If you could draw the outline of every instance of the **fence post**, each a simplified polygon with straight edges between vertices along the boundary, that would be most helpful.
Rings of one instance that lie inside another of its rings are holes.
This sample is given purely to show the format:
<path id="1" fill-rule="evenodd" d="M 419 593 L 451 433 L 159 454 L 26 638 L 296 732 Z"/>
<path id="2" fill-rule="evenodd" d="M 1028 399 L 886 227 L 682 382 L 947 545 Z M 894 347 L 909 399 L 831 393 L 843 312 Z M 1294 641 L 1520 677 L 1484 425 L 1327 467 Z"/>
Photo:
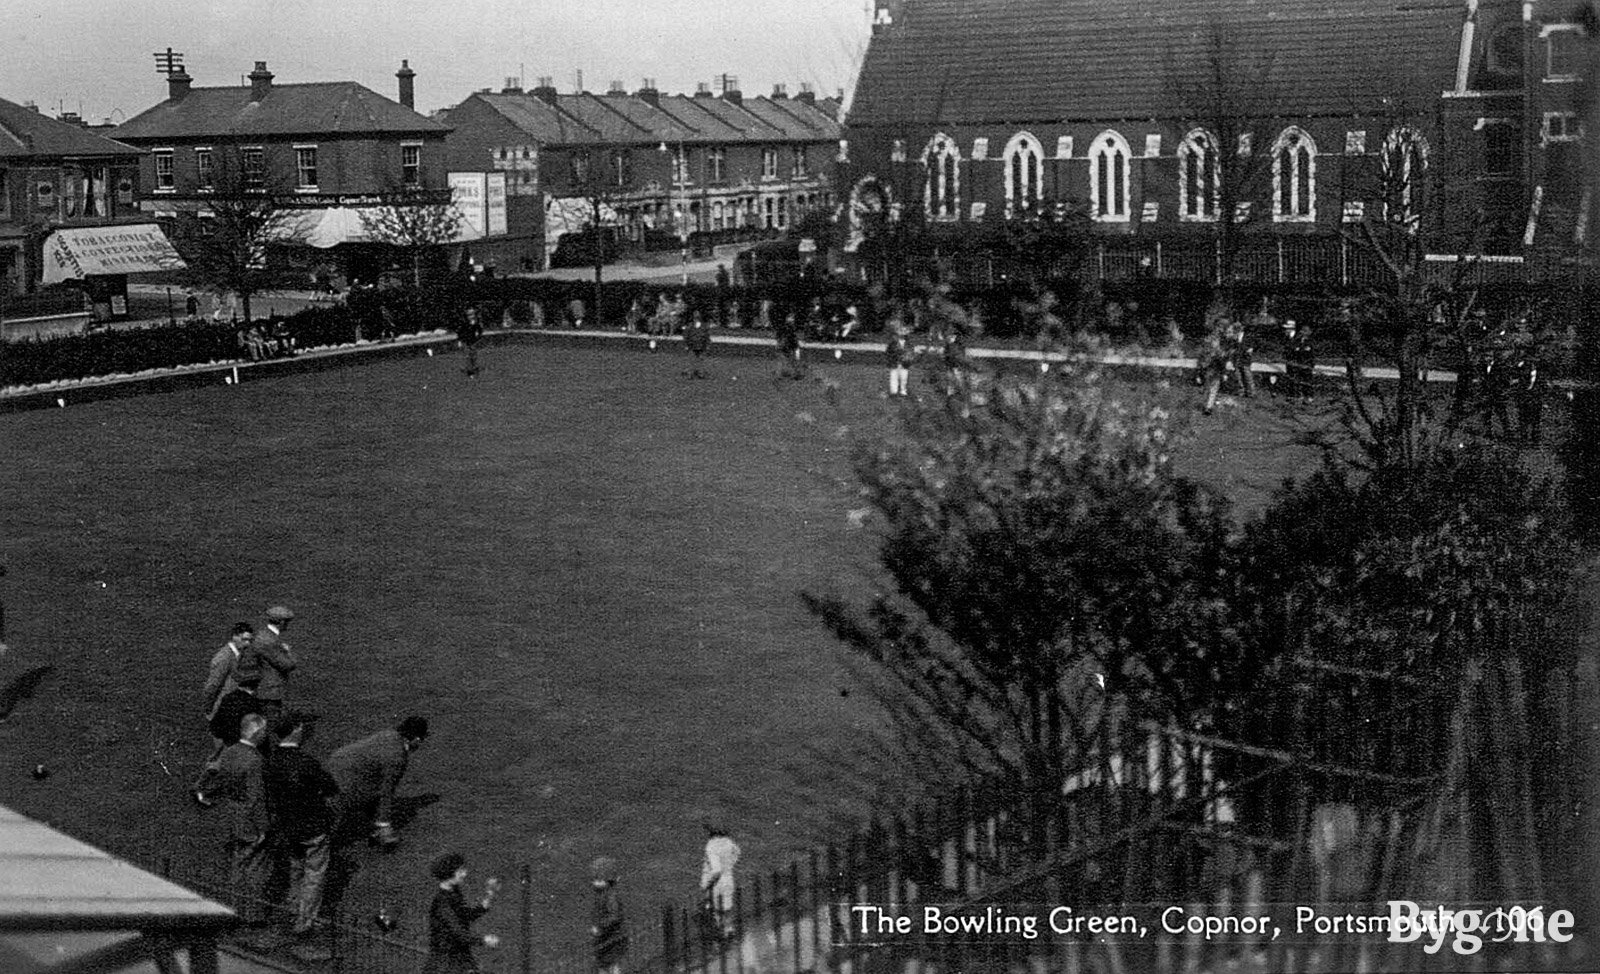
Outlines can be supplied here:
<path id="1" fill-rule="evenodd" d="M 798 862 L 791 860 L 790 867 L 790 914 L 792 918 L 791 935 L 792 950 L 794 961 L 794 971 L 798 973 L 804 969 L 803 965 L 801 937 L 802 920 L 800 874 Z"/>
<path id="2" fill-rule="evenodd" d="M 691 925 L 692 919 L 687 908 L 681 908 L 681 924 L 684 934 L 682 959 L 682 966 L 686 971 L 692 966 L 692 951 L 695 944 L 699 944 L 702 963 L 704 967 L 704 946 L 705 930 Z"/>
<path id="3" fill-rule="evenodd" d="M 819 897 L 821 893 L 819 885 L 819 854 L 817 849 L 812 848 L 809 859 L 809 878 L 810 894 L 809 899 L 810 921 L 810 937 L 811 949 L 809 970 L 817 971 L 820 945 L 820 911 Z"/>
<path id="4" fill-rule="evenodd" d="M 743 925 L 742 917 L 741 888 L 735 885 L 731 904 L 733 935 L 734 948 L 742 953 Z M 728 960 L 727 955 L 730 937 L 725 933 L 720 909 L 718 914 L 718 962 L 719 974 L 728 974 Z"/>
<path id="5" fill-rule="evenodd" d="M 838 939 L 839 935 L 838 916 L 838 878 L 839 874 L 838 849 L 836 844 L 830 843 L 827 850 L 826 869 L 827 880 L 828 946 L 828 965 L 831 970 L 836 968 Z"/>
<path id="6" fill-rule="evenodd" d="M 782 887 L 781 878 L 781 870 L 775 870 L 770 874 L 769 885 L 769 904 L 770 922 L 773 935 L 772 941 L 774 954 L 774 964 L 781 954 L 783 917 L 781 892 Z"/>
<path id="7" fill-rule="evenodd" d="M 520 910 L 519 927 L 520 949 L 520 974 L 532 974 L 532 919 L 532 890 L 531 863 L 524 862 L 520 868 L 519 880 L 520 890 Z"/>
<path id="8" fill-rule="evenodd" d="M 671 971 L 674 967 L 673 961 L 675 940 L 674 933 L 674 910 L 670 904 L 663 904 L 661 910 L 661 937 L 663 964 L 664 970 Z"/>

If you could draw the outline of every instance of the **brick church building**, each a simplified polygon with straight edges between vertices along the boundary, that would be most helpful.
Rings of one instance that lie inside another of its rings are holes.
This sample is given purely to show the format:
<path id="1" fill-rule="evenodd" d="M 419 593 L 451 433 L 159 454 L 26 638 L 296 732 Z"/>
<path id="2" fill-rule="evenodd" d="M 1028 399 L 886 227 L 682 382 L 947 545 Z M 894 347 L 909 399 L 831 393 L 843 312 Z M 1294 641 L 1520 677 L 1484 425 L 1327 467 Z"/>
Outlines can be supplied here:
<path id="1" fill-rule="evenodd" d="M 838 181 L 857 248 L 873 225 L 904 223 L 952 240 L 983 226 L 1072 209 L 1087 216 L 1095 244 L 1090 268 L 1107 280 L 1143 274 L 1214 282 L 1224 277 L 1269 285 L 1354 285 L 1375 270 L 1351 242 L 1360 223 L 1377 219 L 1408 226 L 1441 264 L 1464 253 L 1504 267 L 1520 267 L 1536 249 L 1585 245 L 1590 231 L 1582 143 L 1595 18 L 1577 0 L 1344 0 L 1330 5 L 1291 0 L 1168 0 L 1159 4 L 1106 3 L 1101 0 L 879 0 L 873 35 L 848 113 Z"/>

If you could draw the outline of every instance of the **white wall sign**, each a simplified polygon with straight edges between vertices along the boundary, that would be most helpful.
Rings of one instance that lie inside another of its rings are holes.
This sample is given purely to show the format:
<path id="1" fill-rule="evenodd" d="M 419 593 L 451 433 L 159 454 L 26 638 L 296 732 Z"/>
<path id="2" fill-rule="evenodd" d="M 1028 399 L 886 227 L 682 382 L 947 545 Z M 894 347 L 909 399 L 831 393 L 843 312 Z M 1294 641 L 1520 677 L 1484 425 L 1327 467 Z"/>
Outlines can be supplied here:
<path id="1" fill-rule="evenodd" d="M 487 213 L 487 179 L 484 173 L 454 173 L 448 173 L 448 182 L 451 192 L 452 201 L 463 217 L 457 235 L 458 240 L 480 239 L 485 237 L 488 224 Z M 503 174 L 500 186 L 504 189 Z"/>

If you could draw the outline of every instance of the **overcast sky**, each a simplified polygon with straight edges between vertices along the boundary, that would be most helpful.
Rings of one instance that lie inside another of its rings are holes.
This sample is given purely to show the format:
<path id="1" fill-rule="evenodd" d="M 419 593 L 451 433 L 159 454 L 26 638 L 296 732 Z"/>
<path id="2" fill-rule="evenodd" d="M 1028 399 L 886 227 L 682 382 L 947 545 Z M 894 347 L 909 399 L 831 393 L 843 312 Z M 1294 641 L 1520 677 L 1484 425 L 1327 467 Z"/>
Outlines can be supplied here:
<path id="1" fill-rule="evenodd" d="M 395 98 L 394 72 L 405 57 L 416 71 L 417 108 L 425 112 L 456 103 L 476 88 L 503 86 L 506 77 L 523 74 L 529 87 L 549 75 L 561 91 L 575 90 L 575 72 L 581 69 L 586 89 L 603 92 L 613 78 L 636 90 L 644 77 L 654 77 L 663 90 L 693 92 L 696 83 L 725 72 L 736 76 L 746 94 L 767 94 L 781 81 L 793 93 L 804 80 L 826 95 L 849 84 L 866 43 L 870 0 L 268 0 L 0 0 L 5 28 L 0 45 L 0 99 L 37 102 L 46 111 L 80 111 L 91 121 L 126 119 L 166 97 L 152 54 L 169 47 L 181 53 L 196 86 L 238 84 L 256 60 L 266 60 L 277 81 L 354 80 Z"/>

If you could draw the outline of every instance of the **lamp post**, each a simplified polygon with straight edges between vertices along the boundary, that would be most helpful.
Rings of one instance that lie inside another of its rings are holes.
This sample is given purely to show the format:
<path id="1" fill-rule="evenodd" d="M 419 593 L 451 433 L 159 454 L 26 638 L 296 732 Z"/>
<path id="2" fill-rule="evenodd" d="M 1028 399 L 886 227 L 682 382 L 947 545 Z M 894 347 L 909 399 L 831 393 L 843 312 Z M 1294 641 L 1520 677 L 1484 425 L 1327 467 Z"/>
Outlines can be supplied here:
<path id="1" fill-rule="evenodd" d="M 684 143 L 680 138 L 677 142 L 677 150 L 672 162 L 672 180 L 677 211 L 675 218 L 680 239 L 682 270 L 682 285 L 686 287 L 689 282 L 689 240 L 687 191 L 686 180 L 688 164 Z M 662 142 L 657 150 L 664 154 L 670 151 L 667 142 Z"/>

